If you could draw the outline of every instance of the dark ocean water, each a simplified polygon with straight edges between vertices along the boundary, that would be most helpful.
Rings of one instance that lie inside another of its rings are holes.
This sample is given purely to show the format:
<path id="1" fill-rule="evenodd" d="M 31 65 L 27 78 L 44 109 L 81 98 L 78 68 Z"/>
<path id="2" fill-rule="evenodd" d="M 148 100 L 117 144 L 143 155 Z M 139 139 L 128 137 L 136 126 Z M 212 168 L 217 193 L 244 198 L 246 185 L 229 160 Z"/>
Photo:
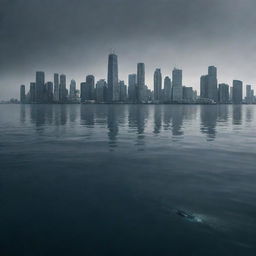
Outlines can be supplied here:
<path id="1" fill-rule="evenodd" d="M 256 106 L 242 106 L 156 105 L 0 105 L 0 256 L 71 255 L 123 255 L 179 255 L 216 256 L 227 255 L 256 256 Z M 198 221 L 191 221 L 176 214 L 178 208 L 194 215 Z"/>

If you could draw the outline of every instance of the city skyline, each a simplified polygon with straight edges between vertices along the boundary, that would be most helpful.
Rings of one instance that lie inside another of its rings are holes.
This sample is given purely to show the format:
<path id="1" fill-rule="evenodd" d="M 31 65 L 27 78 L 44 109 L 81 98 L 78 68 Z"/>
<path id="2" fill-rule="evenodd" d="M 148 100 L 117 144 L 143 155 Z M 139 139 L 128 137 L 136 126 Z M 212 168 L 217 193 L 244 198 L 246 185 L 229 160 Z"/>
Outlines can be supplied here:
<path id="1" fill-rule="evenodd" d="M 18 97 L 16 86 L 21 81 L 26 84 L 30 81 L 31 74 L 38 70 L 44 70 L 48 75 L 53 70 L 59 73 L 63 73 L 70 77 L 75 77 L 78 83 L 83 82 L 85 74 L 95 74 L 96 80 L 106 75 L 106 62 L 102 57 L 112 49 L 120 56 L 119 62 L 120 66 L 119 76 L 126 80 L 129 73 L 135 72 L 134 63 L 142 62 L 146 63 L 148 73 L 153 73 L 160 65 L 162 73 L 170 75 L 171 71 L 170 67 L 182 68 L 184 72 L 184 84 L 199 90 L 200 84 L 199 77 L 209 65 L 217 66 L 219 70 L 219 79 L 224 83 L 231 84 L 233 79 L 240 79 L 247 85 L 256 82 L 256 75 L 254 71 L 256 39 L 253 32 L 256 17 L 253 12 L 256 6 L 255 1 L 249 0 L 242 1 L 220 0 L 212 1 L 198 0 L 194 1 L 174 0 L 164 1 L 140 0 L 139 3 L 132 0 L 84 1 L 77 0 L 72 2 L 66 0 L 44 1 L 35 0 L 17 1 L 1 1 L 0 23 L 1 27 L 0 60 L 0 86 L 1 92 L 0 99 L 8 99 L 13 96 Z M 146 77 L 146 83 L 152 88 L 152 77 Z M 152 17 L 157 17 L 157 24 Z"/>
<path id="2" fill-rule="evenodd" d="M 173 67 L 171 79 L 169 76 L 162 76 L 161 68 L 156 68 L 153 75 L 153 91 L 145 82 L 146 72 L 145 63 L 137 63 L 137 74 L 128 74 L 128 86 L 125 81 L 119 79 L 118 74 L 119 70 L 118 61 L 118 55 L 111 53 L 108 57 L 107 78 L 96 80 L 93 74 L 87 75 L 84 81 L 80 83 L 80 91 L 76 86 L 76 81 L 71 78 L 70 85 L 70 89 L 67 88 L 67 78 L 65 74 L 54 73 L 53 81 L 46 82 L 45 77 L 45 72 L 41 71 L 37 71 L 35 81 L 30 82 L 29 90 L 26 93 L 26 87 L 22 84 L 20 87 L 20 102 L 23 103 L 114 103 L 122 102 L 131 103 L 197 103 L 201 104 L 210 103 L 219 103 L 223 104 L 232 103 L 239 104 L 244 103 L 251 104 L 256 102 L 254 94 L 254 87 L 251 85 L 246 85 L 244 95 L 243 88 L 243 81 L 237 80 L 233 80 L 231 85 L 219 82 L 218 77 L 218 71 L 216 66 L 208 66 L 208 74 L 200 76 L 200 89 L 199 93 L 191 86 L 184 85 L 183 80 L 183 70 Z"/>

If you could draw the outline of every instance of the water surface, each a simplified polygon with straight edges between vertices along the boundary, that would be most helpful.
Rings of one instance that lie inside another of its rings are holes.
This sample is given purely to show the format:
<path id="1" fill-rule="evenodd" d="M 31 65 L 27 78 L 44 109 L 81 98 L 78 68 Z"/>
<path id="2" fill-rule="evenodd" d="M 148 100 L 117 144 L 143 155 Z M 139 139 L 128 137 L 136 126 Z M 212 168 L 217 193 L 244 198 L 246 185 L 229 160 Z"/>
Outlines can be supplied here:
<path id="1" fill-rule="evenodd" d="M 221 105 L 215 106 L 183 105 L 0 105 L 0 255 L 115 255 L 256 255 L 256 106 L 248 105 Z M 176 214 L 177 208 L 188 212 L 199 218 L 199 222 L 190 221 Z"/>

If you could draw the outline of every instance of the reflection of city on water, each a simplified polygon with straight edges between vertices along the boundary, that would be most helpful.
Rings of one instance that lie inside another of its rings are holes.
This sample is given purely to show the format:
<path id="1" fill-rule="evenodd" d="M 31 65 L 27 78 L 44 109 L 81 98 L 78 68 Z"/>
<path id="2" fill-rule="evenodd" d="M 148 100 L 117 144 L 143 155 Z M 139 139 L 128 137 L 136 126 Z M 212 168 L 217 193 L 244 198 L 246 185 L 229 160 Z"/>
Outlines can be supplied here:
<path id="1" fill-rule="evenodd" d="M 243 115 L 245 118 L 245 122 L 248 123 L 254 121 L 254 106 L 230 105 L 120 105 L 40 105 L 20 105 L 20 119 L 21 123 L 28 121 L 30 115 L 30 122 L 43 130 L 45 126 L 78 126 L 91 129 L 91 134 L 95 134 L 93 128 L 97 128 L 97 132 L 104 132 L 105 129 L 111 146 L 115 146 L 121 130 L 130 134 L 136 134 L 137 144 L 144 145 L 145 136 L 150 135 L 158 136 L 164 133 L 171 137 L 172 136 L 180 137 L 185 135 L 192 126 L 197 127 L 201 134 L 205 134 L 208 140 L 212 140 L 216 139 L 218 127 L 225 126 L 241 126 L 243 123 Z"/>

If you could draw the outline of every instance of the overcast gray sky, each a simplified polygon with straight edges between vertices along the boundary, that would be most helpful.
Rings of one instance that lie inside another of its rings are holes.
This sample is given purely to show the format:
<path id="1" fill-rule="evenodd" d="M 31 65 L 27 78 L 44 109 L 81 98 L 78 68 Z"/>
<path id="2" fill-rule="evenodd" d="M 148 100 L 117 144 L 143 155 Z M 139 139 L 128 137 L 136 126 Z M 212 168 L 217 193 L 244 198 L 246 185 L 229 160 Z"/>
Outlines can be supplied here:
<path id="1" fill-rule="evenodd" d="M 119 79 L 127 81 L 127 74 L 136 72 L 136 62 L 144 62 L 146 66 L 146 82 L 152 89 L 153 72 L 155 68 L 161 67 L 163 76 L 171 74 L 171 70 L 176 66 L 183 69 L 184 84 L 198 89 L 200 75 L 206 73 L 208 65 L 217 65 L 219 82 L 231 83 L 233 79 L 239 79 L 251 84 L 256 82 L 256 14 L 256 0 L 0 0 L 0 99 L 7 99 L 11 97 L 18 97 L 20 84 L 28 85 L 30 81 L 34 81 L 36 69 L 45 71 L 47 80 L 51 80 L 54 72 L 66 73 L 69 82 L 73 78 L 79 83 L 89 74 L 94 74 L 97 79 L 106 78 L 107 70 L 107 55 L 114 48 L 119 57 Z"/>

